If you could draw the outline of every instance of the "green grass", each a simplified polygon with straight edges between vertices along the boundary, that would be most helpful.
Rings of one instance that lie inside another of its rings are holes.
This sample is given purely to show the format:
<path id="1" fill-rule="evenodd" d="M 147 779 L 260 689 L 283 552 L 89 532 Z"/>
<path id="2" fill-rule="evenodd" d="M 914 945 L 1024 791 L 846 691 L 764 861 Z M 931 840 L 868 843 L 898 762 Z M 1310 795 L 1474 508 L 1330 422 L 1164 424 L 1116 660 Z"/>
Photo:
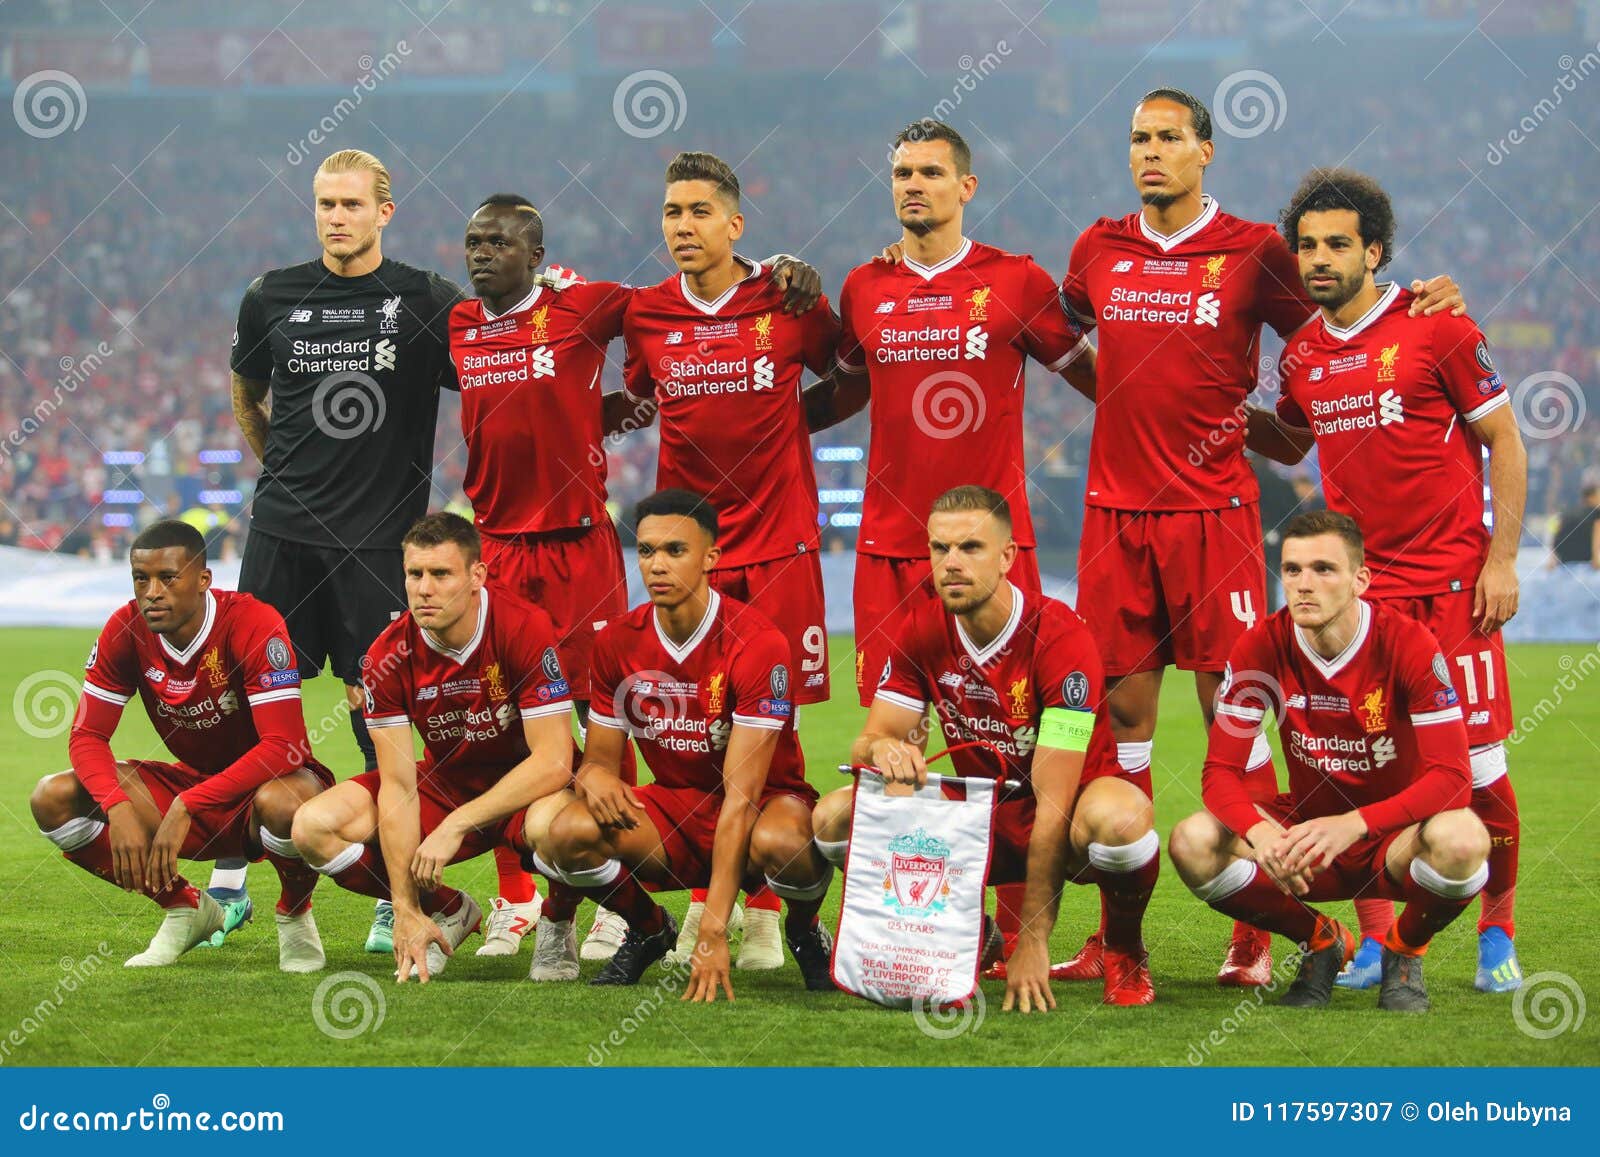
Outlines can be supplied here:
<path id="1" fill-rule="evenodd" d="M 270 911 L 277 885 L 268 866 L 252 866 L 250 882 L 262 916 L 218 951 L 196 950 L 170 970 L 123 970 L 120 961 L 142 948 L 158 921 L 156 910 L 67 864 L 34 830 L 25 801 L 36 777 L 67 766 L 64 736 L 39 740 L 12 726 L 0 755 L 0 1060 L 11 1065 L 281 1065 L 698 1064 L 1147 1065 L 1593 1064 L 1600 1060 L 1600 1024 L 1539 1041 L 1518 1030 L 1511 996 L 1483 996 L 1471 990 L 1475 939 L 1470 917 L 1443 933 L 1427 958 L 1433 1013 L 1419 1020 L 1378 1014 L 1373 993 L 1340 993 L 1323 1013 L 1294 1013 L 1212 984 L 1229 926 L 1189 896 L 1167 865 L 1145 925 L 1159 1001 L 1147 1010 L 1103 1009 L 1097 984 L 1056 985 L 1058 1011 L 1040 1018 L 1000 1013 L 1001 984 L 986 984 L 984 1019 L 949 1039 L 924 1034 L 911 1015 L 882 1010 L 844 995 L 806 995 L 792 963 L 777 973 L 735 974 L 737 1004 L 689 1007 L 653 973 L 633 991 L 527 982 L 528 945 L 517 959 L 477 959 L 468 947 L 435 985 L 394 987 L 388 960 L 359 952 L 372 906 L 324 882 L 315 907 L 330 961 L 320 977 L 279 974 Z M 1580 647 L 1523 646 L 1510 656 L 1520 713 L 1527 717 L 1541 698 L 1563 700 L 1509 755 L 1525 818 L 1518 939 L 1526 972 L 1563 972 L 1582 992 L 1599 989 L 1600 863 L 1596 784 L 1600 699 L 1591 688 L 1556 690 L 1586 671 Z M 1195 807 L 1203 737 L 1187 676 L 1169 677 L 1156 749 L 1158 821 L 1162 831 Z M 0 702 L 13 703 L 19 683 L 51 668 L 77 677 L 93 635 L 73 630 L 9 630 L 0 635 Z M 833 641 L 841 675 L 834 703 L 806 710 L 802 734 L 814 782 L 826 790 L 840 782 L 834 770 L 862 717 L 848 682 L 852 650 L 848 638 Z M 341 971 L 372 978 L 383 1000 L 382 1024 L 350 1040 L 326 1036 L 312 1014 L 317 986 Z M 1069 888 L 1054 942 L 1058 959 L 1075 950 L 1097 916 L 1093 890 Z M 126 715 L 116 749 L 126 756 L 158 755 L 148 724 L 136 706 Z M 488 857 L 452 870 L 451 880 L 485 899 L 495 890 Z M 354 747 L 343 725 L 328 728 L 318 754 L 345 776 Z M 306 718 L 314 724 L 334 706 L 339 686 L 325 677 L 308 685 Z"/>

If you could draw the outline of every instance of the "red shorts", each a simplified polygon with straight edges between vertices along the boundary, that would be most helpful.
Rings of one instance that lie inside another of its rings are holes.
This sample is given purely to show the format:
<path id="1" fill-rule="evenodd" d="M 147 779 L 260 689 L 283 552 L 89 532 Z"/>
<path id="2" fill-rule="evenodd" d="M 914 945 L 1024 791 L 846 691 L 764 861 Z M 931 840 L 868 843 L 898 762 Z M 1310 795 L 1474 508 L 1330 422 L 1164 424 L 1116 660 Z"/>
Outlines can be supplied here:
<path id="1" fill-rule="evenodd" d="M 1383 835 L 1359 840 L 1314 877 L 1308 894 L 1302 898 L 1308 903 L 1355 899 L 1401 899 L 1403 890 L 1402 885 L 1393 880 L 1386 871 L 1387 851 L 1405 829 Z M 1285 792 L 1257 806 L 1286 828 L 1311 817 L 1300 815 L 1295 810 L 1297 801 L 1293 794 Z"/>
<path id="2" fill-rule="evenodd" d="M 995 808 L 991 830 L 991 848 L 988 874 L 985 882 L 990 885 L 1024 883 L 1026 879 L 1029 849 L 1037 804 L 1036 798 L 1030 793 L 1001 798 Z M 1099 778 L 1115 778 L 1118 772 L 1115 766 L 1096 772 L 1087 770 L 1077 789 L 1079 797 L 1088 784 Z M 1075 882 L 1069 877 L 1067 882 Z"/>
<path id="3" fill-rule="evenodd" d="M 1452 682 L 1460 695 L 1470 746 L 1500 743 L 1512 733 L 1514 723 L 1502 633 L 1485 635 L 1472 617 L 1473 591 L 1464 591 L 1412 597 L 1367 598 L 1420 621 L 1435 635 L 1446 658 Z"/>
<path id="4" fill-rule="evenodd" d="M 741 567 L 713 570 L 709 575 L 711 586 L 723 594 L 751 605 L 772 621 L 788 640 L 797 677 L 792 683 L 796 705 L 827 701 L 830 694 L 828 648 L 820 556 L 815 550 Z"/>
<path id="5" fill-rule="evenodd" d="M 180 858 L 196 861 L 207 861 L 219 859 L 258 858 L 262 854 L 258 836 L 251 823 L 253 794 L 223 808 L 209 808 L 191 811 L 189 831 L 179 852 Z M 186 764 L 132 759 L 133 767 L 161 813 L 165 814 L 180 793 L 203 782 L 208 777 Z M 335 783 L 332 773 L 319 765 L 307 767 L 327 788 Z"/>
<path id="6" fill-rule="evenodd" d="M 1267 613 L 1264 557 L 1259 510 L 1255 503 L 1216 511 L 1136 512 L 1086 507 L 1079 556 L 1077 609 L 1099 641 L 1106 676 L 1119 677 L 1173 665 L 1186 670 L 1221 672 L 1237 639 Z"/>
<path id="7" fill-rule="evenodd" d="M 671 883 L 656 886 L 662 890 L 705 888 L 710 884 L 714 835 L 724 798 L 721 792 L 708 792 L 695 788 L 669 788 L 655 782 L 633 789 L 660 837 L 667 854 Z M 804 790 L 767 787 L 763 792 L 759 805 L 762 809 L 776 796 L 793 795 L 811 808 L 816 803 L 817 793 L 808 784 Z M 746 866 L 741 865 L 741 879 Z"/>
<path id="8" fill-rule="evenodd" d="M 929 557 L 893 558 L 857 553 L 853 593 L 856 645 L 855 677 L 861 706 L 868 708 L 876 694 L 880 672 L 890 656 L 889 641 L 886 634 L 907 600 L 919 591 L 935 596 Z M 1040 594 L 1042 590 L 1035 549 L 1021 547 L 1007 578 L 1025 594 Z"/>
<path id="9" fill-rule="evenodd" d="M 559 635 L 558 654 L 575 699 L 587 699 L 590 685 L 590 658 L 595 635 L 612 619 L 627 611 L 627 596 L 620 542 L 609 519 L 596 526 L 503 538 L 482 534 L 483 559 L 492 578 L 543 609 L 552 619 Z"/>
<path id="10" fill-rule="evenodd" d="M 489 828 L 472 830 L 468 833 L 451 862 L 458 862 L 476 857 L 498 847 L 508 847 L 520 853 L 530 850 L 523 839 L 527 808 L 523 808 Z M 434 780 L 428 778 L 423 767 L 418 768 L 418 799 L 421 836 L 425 837 L 437 828 L 460 804 L 439 788 Z M 347 782 L 360 784 L 377 802 L 380 785 L 380 773 L 373 771 L 354 776 Z"/>

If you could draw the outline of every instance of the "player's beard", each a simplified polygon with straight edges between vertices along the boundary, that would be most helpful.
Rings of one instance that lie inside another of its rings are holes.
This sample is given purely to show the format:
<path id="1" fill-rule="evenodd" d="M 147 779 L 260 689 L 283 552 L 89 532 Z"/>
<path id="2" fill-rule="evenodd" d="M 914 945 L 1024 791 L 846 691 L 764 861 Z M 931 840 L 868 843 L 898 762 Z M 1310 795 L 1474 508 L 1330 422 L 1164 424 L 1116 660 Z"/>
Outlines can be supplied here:
<path id="1" fill-rule="evenodd" d="M 935 231 L 946 222 L 929 216 L 908 219 L 903 216 L 899 218 L 899 223 L 906 229 L 914 233 L 926 235 Z"/>
<path id="2" fill-rule="evenodd" d="M 1313 289 L 1310 284 L 1306 284 L 1307 293 L 1318 306 L 1336 312 L 1353 299 L 1362 289 L 1365 279 L 1365 269 L 1358 275 L 1348 277 L 1337 269 L 1317 270 L 1320 276 L 1330 276 L 1336 279 L 1332 286 Z"/>
<path id="3" fill-rule="evenodd" d="M 1154 190 L 1141 193 L 1141 200 L 1144 205 L 1164 210 L 1172 205 L 1179 199 L 1178 194 L 1160 190 Z"/>

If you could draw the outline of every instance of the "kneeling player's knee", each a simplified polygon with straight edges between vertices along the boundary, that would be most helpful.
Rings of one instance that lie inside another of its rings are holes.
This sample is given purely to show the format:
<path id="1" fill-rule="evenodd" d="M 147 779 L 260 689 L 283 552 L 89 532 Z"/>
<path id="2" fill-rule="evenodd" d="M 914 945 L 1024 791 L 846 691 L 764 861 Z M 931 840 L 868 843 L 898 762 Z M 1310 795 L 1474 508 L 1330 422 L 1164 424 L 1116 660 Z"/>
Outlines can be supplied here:
<path id="1" fill-rule="evenodd" d="M 558 860 L 564 857 L 590 850 L 600 843 L 601 835 L 599 826 L 583 803 L 575 801 L 564 809 L 550 822 L 547 836 L 550 855 Z"/>
<path id="2" fill-rule="evenodd" d="M 1149 799 L 1135 787 L 1125 781 L 1117 779 L 1098 780 L 1086 788 L 1074 811 L 1073 823 L 1083 838 L 1080 842 L 1093 842 L 1116 846 L 1131 843 L 1143 837 L 1153 826 L 1153 807 Z"/>
<path id="3" fill-rule="evenodd" d="M 812 813 L 813 836 L 819 841 L 834 842 L 848 840 L 853 803 L 853 789 L 847 787 L 828 793 L 818 801 Z"/>
<path id="4" fill-rule="evenodd" d="M 1462 809 L 1437 815 L 1426 824 L 1425 833 L 1426 858 L 1434 868 L 1446 876 L 1463 877 L 1477 870 L 1487 859 L 1491 849 L 1490 835 L 1482 822 L 1470 810 Z"/>
<path id="5" fill-rule="evenodd" d="M 808 861 L 808 853 L 812 843 L 812 833 L 805 828 L 792 823 L 774 822 L 758 823 L 751 833 L 750 857 L 767 875 L 780 876 L 793 864 L 805 865 Z"/>
<path id="6" fill-rule="evenodd" d="M 41 831 L 53 831 L 76 817 L 80 786 L 74 773 L 67 771 L 44 776 L 36 784 L 29 801 L 32 814 Z"/>
<path id="7" fill-rule="evenodd" d="M 321 800 L 312 800 L 293 810 L 289 823 L 290 837 L 298 850 L 303 854 L 320 860 L 336 850 L 330 846 L 334 841 L 336 825 L 326 805 Z"/>
<path id="8" fill-rule="evenodd" d="M 254 809 L 256 821 L 277 836 L 291 836 L 295 816 L 308 797 L 295 785 L 280 779 L 267 782 L 257 789 L 254 798 Z"/>
<path id="9" fill-rule="evenodd" d="M 1169 837 L 1168 846 L 1169 855 L 1175 867 L 1188 883 L 1200 881 L 1212 874 L 1218 858 L 1218 824 L 1207 812 L 1197 812 L 1175 825 Z"/>

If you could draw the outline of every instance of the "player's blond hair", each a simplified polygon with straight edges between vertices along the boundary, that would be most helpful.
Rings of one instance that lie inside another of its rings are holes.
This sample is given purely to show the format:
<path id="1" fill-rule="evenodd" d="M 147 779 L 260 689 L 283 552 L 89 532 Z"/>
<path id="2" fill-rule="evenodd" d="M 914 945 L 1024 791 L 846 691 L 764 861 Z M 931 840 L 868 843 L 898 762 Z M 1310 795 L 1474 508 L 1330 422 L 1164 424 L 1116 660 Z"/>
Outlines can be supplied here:
<path id="1" fill-rule="evenodd" d="M 935 499 L 930 514 L 965 512 L 981 512 L 994 517 L 1009 533 L 1013 525 L 1009 504 L 1005 497 L 995 490 L 975 484 L 969 484 L 951 488 Z"/>
<path id="2" fill-rule="evenodd" d="M 316 175 L 351 172 L 369 172 L 373 175 L 375 201 L 380 206 L 392 200 L 389 170 L 374 154 L 358 149 L 345 149 L 334 153 L 323 160 L 316 171 Z"/>

